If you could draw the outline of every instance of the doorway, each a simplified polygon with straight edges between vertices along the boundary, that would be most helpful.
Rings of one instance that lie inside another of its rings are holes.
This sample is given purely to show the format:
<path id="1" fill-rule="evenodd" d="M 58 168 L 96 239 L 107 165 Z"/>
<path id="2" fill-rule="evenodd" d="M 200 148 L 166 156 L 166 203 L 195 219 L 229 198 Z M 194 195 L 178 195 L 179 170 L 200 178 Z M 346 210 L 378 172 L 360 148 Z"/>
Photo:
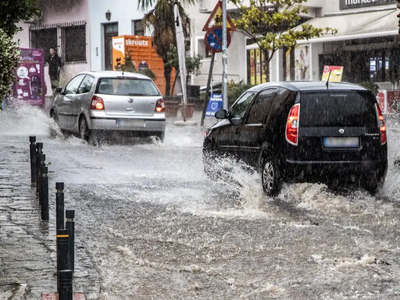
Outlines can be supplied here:
<path id="1" fill-rule="evenodd" d="M 113 70 L 113 53 L 112 48 L 113 50 L 112 38 L 116 36 L 118 36 L 118 23 L 107 23 L 109 24 L 104 24 L 104 50 L 105 55 L 104 60 L 105 58 L 104 64 L 105 70 Z"/>

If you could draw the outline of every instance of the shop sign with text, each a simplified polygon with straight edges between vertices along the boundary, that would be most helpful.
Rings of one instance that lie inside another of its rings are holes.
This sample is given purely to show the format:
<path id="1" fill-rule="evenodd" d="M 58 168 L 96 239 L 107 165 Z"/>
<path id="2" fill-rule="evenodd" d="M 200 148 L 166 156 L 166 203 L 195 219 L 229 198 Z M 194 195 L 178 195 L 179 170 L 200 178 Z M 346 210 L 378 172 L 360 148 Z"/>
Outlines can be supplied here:
<path id="1" fill-rule="evenodd" d="M 340 9 L 342 10 L 344 9 L 361 8 L 365 7 L 382 5 L 398 3 L 397 2 L 396 0 L 340 0 Z"/>

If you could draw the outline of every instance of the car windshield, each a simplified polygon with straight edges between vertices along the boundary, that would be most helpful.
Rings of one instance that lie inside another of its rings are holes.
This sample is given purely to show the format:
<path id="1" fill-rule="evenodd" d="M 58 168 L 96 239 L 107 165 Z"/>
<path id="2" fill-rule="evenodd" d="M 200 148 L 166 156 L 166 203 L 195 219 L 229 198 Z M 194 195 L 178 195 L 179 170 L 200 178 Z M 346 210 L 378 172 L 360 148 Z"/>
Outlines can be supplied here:
<path id="1" fill-rule="evenodd" d="M 97 85 L 96 89 L 96 93 L 101 94 L 110 95 L 133 96 L 160 96 L 160 93 L 156 86 L 152 80 L 126 77 L 120 78 L 100 78 Z"/>
<path id="2" fill-rule="evenodd" d="M 328 126 L 332 127 L 347 126 L 349 127 L 372 126 L 377 125 L 376 112 L 374 105 L 376 101 L 373 96 L 369 93 L 353 91 L 342 91 L 338 92 L 334 91 L 326 91 L 328 92 L 305 93 L 301 93 L 300 118 L 300 126 L 309 127 L 321 127 Z"/>

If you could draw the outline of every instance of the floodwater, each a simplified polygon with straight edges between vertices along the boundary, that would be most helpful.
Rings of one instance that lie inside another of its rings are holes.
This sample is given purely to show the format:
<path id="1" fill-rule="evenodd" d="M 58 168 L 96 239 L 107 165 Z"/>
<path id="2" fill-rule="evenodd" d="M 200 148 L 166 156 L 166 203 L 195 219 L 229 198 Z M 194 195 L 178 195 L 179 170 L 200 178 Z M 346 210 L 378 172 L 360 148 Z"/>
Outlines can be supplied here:
<path id="1" fill-rule="evenodd" d="M 60 181 L 65 183 L 66 207 L 76 211 L 77 266 L 75 291 L 85 292 L 89 299 L 400 299 L 399 237 L 400 201 L 400 171 L 393 166 L 394 157 L 400 152 L 400 124 L 396 119 L 388 120 L 389 169 L 385 185 L 378 195 L 372 196 L 363 190 L 351 188 L 334 191 L 322 184 L 284 184 L 282 191 L 275 199 L 262 195 L 260 175 L 243 171 L 240 165 L 222 159 L 220 166 L 228 164 L 232 169 L 229 181 L 212 181 L 204 175 L 202 164 L 202 129 L 198 127 L 176 127 L 169 121 L 164 144 L 153 141 L 131 143 L 127 145 L 106 143 L 99 147 L 91 146 L 75 137 L 49 136 L 51 122 L 40 110 L 26 107 L 15 112 L 3 113 L 0 123 L 4 139 L 18 147 L 28 146 L 28 135 L 36 135 L 38 140 L 44 142 L 44 150 L 50 171 L 50 188 Z"/>

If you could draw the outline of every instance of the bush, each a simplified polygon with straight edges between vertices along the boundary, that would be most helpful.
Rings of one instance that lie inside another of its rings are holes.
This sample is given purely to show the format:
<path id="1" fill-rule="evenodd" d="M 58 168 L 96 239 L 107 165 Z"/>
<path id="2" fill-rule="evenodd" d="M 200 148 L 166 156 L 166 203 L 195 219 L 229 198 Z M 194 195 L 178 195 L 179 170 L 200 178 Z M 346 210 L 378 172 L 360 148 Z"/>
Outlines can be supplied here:
<path id="1" fill-rule="evenodd" d="M 228 105 L 230 108 L 232 104 L 239 98 L 241 94 L 253 86 L 254 85 L 248 84 L 240 84 L 230 83 L 228 86 Z"/>
<path id="2" fill-rule="evenodd" d="M 375 97 L 376 96 L 377 96 L 379 89 L 379 85 L 378 85 L 375 83 L 371 81 L 368 81 L 360 83 L 360 85 L 370 90 L 371 90 Z"/>
<path id="3" fill-rule="evenodd" d="M 0 28 L 0 82 L 0 104 L 11 92 L 12 84 L 15 78 L 15 70 L 18 64 L 19 52 L 18 44 L 10 37 Z"/>

